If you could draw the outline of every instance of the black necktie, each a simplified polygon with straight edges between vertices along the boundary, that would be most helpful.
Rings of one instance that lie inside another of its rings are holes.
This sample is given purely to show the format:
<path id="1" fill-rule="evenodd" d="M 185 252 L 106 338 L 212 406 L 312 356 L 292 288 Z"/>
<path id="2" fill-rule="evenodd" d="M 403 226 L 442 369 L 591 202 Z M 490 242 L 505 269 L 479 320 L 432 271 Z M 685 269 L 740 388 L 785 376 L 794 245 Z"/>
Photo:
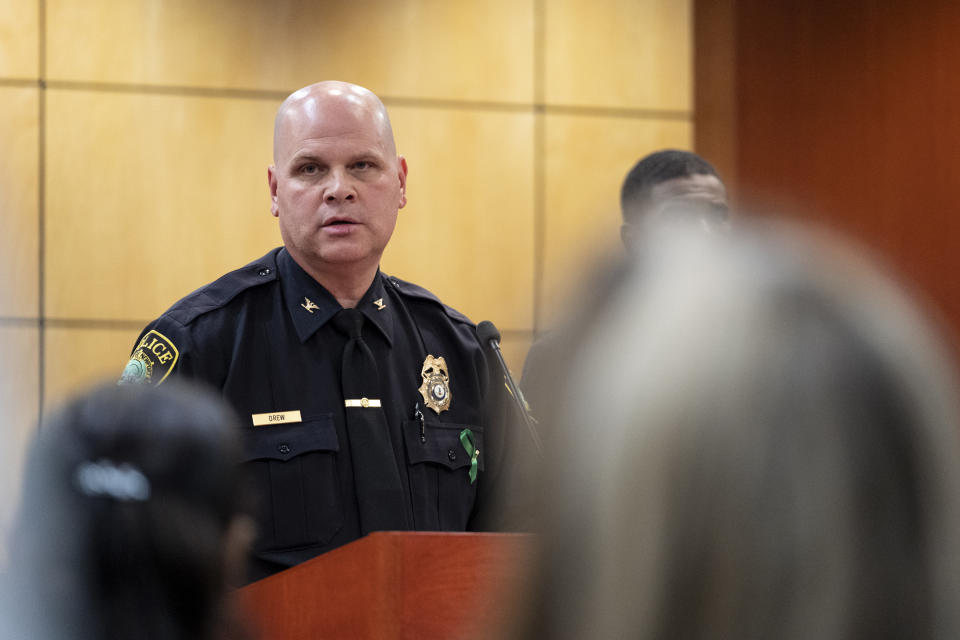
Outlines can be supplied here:
<path id="1" fill-rule="evenodd" d="M 362 534 L 380 530 L 411 530 L 403 493 L 403 488 L 386 419 L 381 406 L 380 386 L 376 361 L 370 349 L 361 337 L 364 317 L 357 309 L 342 309 L 333 319 L 334 326 L 349 337 L 343 351 L 341 379 L 354 479 L 358 502 Z"/>

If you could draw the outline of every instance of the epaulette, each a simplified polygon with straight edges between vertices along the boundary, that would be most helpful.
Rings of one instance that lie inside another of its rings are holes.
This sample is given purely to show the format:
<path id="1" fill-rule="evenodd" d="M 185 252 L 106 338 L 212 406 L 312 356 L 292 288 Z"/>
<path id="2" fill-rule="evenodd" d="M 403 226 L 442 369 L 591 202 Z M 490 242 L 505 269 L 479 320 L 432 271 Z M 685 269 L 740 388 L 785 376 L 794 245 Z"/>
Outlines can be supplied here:
<path id="1" fill-rule="evenodd" d="M 253 287 L 277 280 L 277 268 L 276 257 L 281 248 L 276 248 L 261 258 L 229 273 L 187 295 L 176 303 L 164 314 L 182 324 L 187 325 L 204 314 L 224 306 L 241 293 Z"/>
<path id="2" fill-rule="evenodd" d="M 453 308 L 445 304 L 434 294 L 428 290 L 415 284 L 384 274 L 384 276 L 396 291 L 405 296 L 429 301 L 440 305 L 448 316 L 452 319 L 466 324 L 472 327 L 476 325 L 467 316 Z"/>

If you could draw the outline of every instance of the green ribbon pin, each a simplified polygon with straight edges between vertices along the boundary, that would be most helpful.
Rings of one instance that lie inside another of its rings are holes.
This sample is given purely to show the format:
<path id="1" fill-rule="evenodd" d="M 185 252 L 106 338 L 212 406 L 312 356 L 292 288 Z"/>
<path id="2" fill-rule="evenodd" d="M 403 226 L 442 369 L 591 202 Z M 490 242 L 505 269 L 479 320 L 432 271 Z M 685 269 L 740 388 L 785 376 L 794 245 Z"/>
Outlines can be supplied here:
<path id="1" fill-rule="evenodd" d="M 476 481 L 478 470 L 478 458 L 481 451 L 475 447 L 474 434 L 470 429 L 465 429 L 460 432 L 459 437 L 460 441 L 466 452 L 471 458 L 471 462 L 469 472 L 470 483 L 472 484 Z"/>

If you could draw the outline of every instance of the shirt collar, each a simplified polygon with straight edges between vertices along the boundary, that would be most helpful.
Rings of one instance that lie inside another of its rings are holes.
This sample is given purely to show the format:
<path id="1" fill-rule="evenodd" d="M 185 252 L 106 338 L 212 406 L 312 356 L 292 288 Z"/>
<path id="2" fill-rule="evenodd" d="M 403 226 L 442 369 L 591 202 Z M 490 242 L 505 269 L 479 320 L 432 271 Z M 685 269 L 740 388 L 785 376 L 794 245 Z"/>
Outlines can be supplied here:
<path id="1" fill-rule="evenodd" d="M 332 318 L 342 307 L 334 296 L 302 269 L 284 248 L 277 255 L 278 274 L 283 292 L 284 301 L 293 322 L 299 339 L 303 343 Z M 392 347 L 393 310 L 385 295 L 384 276 L 378 271 L 372 284 L 356 306 L 361 311 L 370 323 L 377 327 Z"/>
<path id="2" fill-rule="evenodd" d="M 365 294 L 358 303 L 356 308 L 363 313 L 369 323 L 377 327 L 387 340 L 388 344 L 392 347 L 392 339 L 394 319 L 394 313 L 392 301 L 386 296 L 385 277 L 378 269 L 373 282 Z"/>

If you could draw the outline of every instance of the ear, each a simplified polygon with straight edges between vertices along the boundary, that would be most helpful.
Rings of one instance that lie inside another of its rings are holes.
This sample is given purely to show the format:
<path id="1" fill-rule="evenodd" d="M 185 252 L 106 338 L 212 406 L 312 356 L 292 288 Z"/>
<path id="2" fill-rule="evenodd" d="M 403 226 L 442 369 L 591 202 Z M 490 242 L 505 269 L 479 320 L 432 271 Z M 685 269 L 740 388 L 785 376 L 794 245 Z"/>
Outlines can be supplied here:
<path id="1" fill-rule="evenodd" d="M 268 181 L 271 197 L 271 214 L 275 217 L 279 216 L 278 196 L 277 195 L 278 183 L 276 175 L 276 170 L 274 165 L 270 165 L 267 170 L 268 172 Z"/>
<path id="2" fill-rule="evenodd" d="M 406 195 L 406 184 L 408 169 L 406 161 L 403 156 L 398 156 L 398 168 L 399 166 L 398 174 L 400 185 L 400 197 L 399 208 L 403 208 L 407 202 Z"/>

